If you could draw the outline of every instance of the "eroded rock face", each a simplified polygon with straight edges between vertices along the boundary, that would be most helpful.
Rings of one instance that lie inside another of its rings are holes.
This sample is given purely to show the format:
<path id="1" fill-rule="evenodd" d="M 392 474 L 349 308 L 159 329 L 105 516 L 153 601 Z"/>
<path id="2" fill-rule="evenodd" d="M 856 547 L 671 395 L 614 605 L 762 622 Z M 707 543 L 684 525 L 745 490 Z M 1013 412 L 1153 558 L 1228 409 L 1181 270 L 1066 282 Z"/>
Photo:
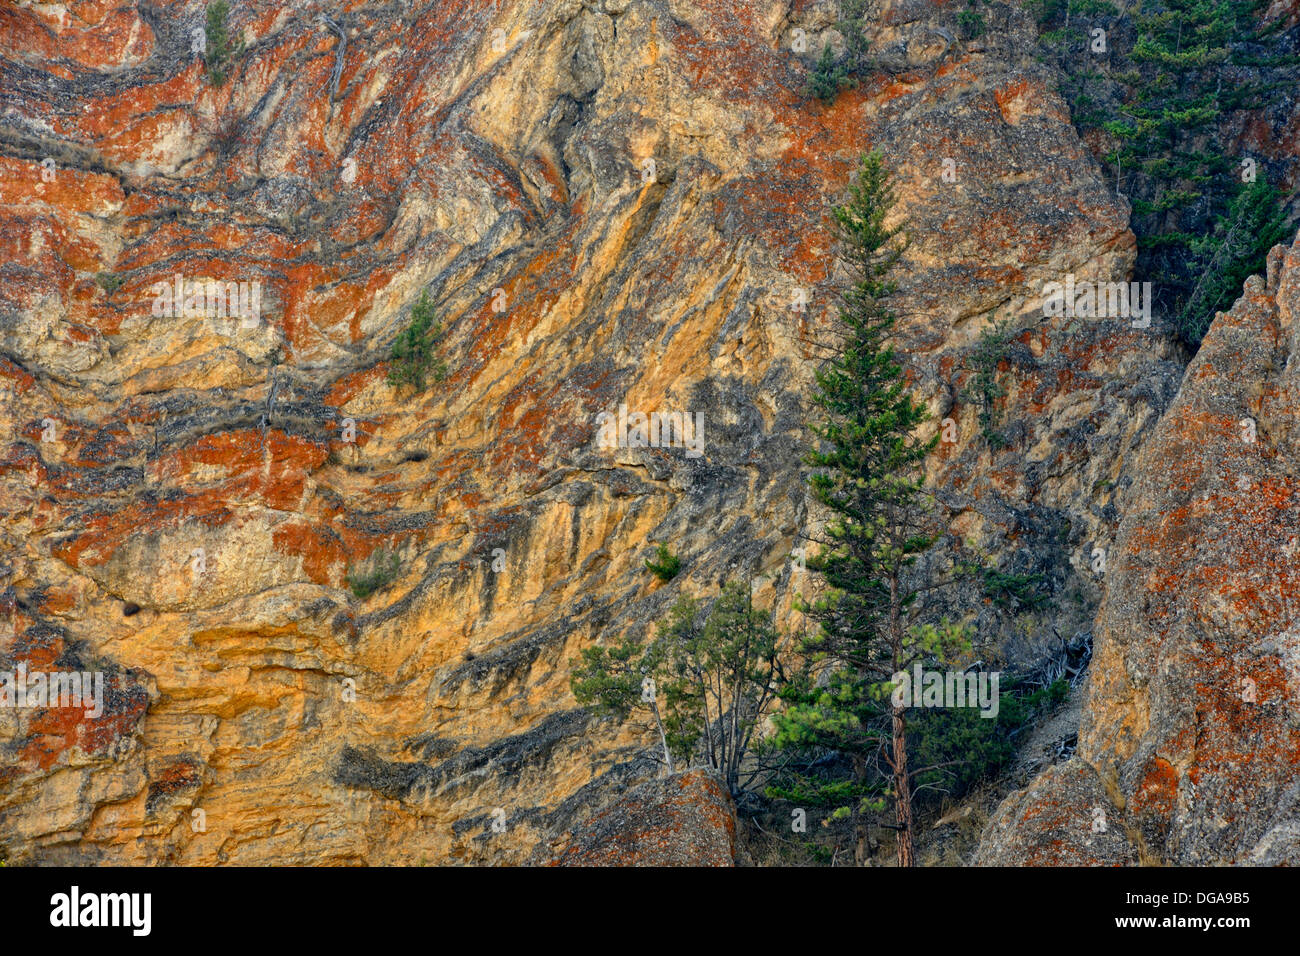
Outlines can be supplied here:
<path id="1" fill-rule="evenodd" d="M 1266 280 L 1253 276 L 1232 311 L 1217 316 L 1172 405 L 1132 467 L 1137 482 L 1110 559 L 1077 755 L 1007 800 L 983 837 L 980 862 L 998 864 L 1151 862 L 1181 864 L 1300 864 L 1300 589 L 1296 558 L 1300 542 L 1300 490 L 1295 473 L 1300 433 L 1300 242 L 1270 253 Z"/>
<path id="2" fill-rule="evenodd" d="M 605 799 L 654 774 L 641 726 L 616 732 L 577 709 L 568 688 L 571 661 L 592 641 L 648 630 L 682 589 L 705 594 L 725 578 L 751 576 L 783 620 L 800 579 L 788 555 L 811 528 L 800 465 L 814 338 L 835 308 L 826 207 L 870 147 L 888 156 L 914 239 L 902 277 L 900 343 L 919 393 L 956 431 L 935 457 L 934 478 L 963 535 L 1011 571 L 1043 573 L 1058 605 L 1015 629 L 984 605 L 982 622 L 1009 656 L 1031 662 L 1054 638 L 1088 626 L 1100 591 L 1088 555 L 1110 546 L 1133 472 L 1125 467 L 1178 383 L 1166 336 L 1123 319 L 1044 318 L 1044 282 L 1127 280 L 1135 252 L 1125 209 L 1078 140 L 1021 13 L 999 7 L 979 44 L 953 42 L 956 9 L 924 0 L 882 4 L 870 17 L 879 69 L 829 109 L 803 95 L 808 64 L 790 49 L 796 30 L 827 37 L 828 4 L 769 0 L 352 3 L 341 16 L 345 45 L 310 5 L 249 0 L 233 6 L 249 47 L 222 88 L 211 87 L 190 45 L 204 5 L 88 1 L 0 9 L 7 65 L 0 83 L 0 525 L 5 557 L 0 668 L 103 670 L 111 688 L 104 714 L 0 710 L 0 849 L 30 862 L 243 863 L 521 862 L 567 838 Z M 385 382 L 387 351 L 422 288 L 429 288 L 446 326 L 449 379 L 416 396 Z M 673 448 L 599 448 L 597 415 L 620 407 L 702 415 L 702 455 Z M 973 342 L 993 319 L 1013 322 L 1000 411 L 1009 446 L 991 451 L 966 393 Z M 259 283 L 260 309 L 249 323 L 154 306 L 174 278 Z M 346 573 L 384 549 L 401 556 L 395 581 L 363 600 L 348 593 Z M 657 540 L 684 558 L 681 576 L 661 587 L 642 567 Z"/>
<path id="3" fill-rule="evenodd" d="M 734 866 L 736 859 L 736 831 L 735 808 L 724 784 L 706 772 L 697 770 L 652 780 L 634 788 L 575 832 L 571 842 L 558 854 L 553 863 L 560 866 Z"/>

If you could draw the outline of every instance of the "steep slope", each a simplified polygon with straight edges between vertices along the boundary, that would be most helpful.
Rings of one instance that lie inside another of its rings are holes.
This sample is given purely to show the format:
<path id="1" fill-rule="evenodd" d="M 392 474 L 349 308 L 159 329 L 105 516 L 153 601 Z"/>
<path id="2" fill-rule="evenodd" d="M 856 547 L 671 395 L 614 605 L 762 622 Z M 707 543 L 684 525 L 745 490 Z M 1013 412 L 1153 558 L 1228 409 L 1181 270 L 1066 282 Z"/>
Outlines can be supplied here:
<path id="1" fill-rule="evenodd" d="M 1007 798 L 983 835 L 979 862 L 987 864 L 1300 864 L 1300 640 L 1296 548 L 1300 503 L 1295 450 L 1300 428 L 1300 253 L 1299 241 L 1271 252 L 1266 280 L 1253 276 L 1231 312 L 1217 316 L 1174 402 L 1132 467 L 1138 481 L 1113 550 L 1076 757 L 1045 772 L 1026 789 Z"/>
<path id="2" fill-rule="evenodd" d="M 919 392 L 957 431 L 935 459 L 936 478 L 964 536 L 1011 570 L 1043 573 L 1057 606 L 1013 621 L 969 591 L 953 607 L 978 608 L 990 654 L 1030 663 L 1090 622 L 1101 581 L 1088 565 L 1094 548 L 1109 548 L 1131 475 L 1123 466 L 1170 400 L 1179 375 L 1159 326 L 1135 330 L 1127 319 L 1044 318 L 1045 282 L 1126 280 L 1135 254 L 1126 211 L 1077 139 L 1020 12 L 994 4 L 987 38 L 955 42 L 955 9 L 919 0 L 881 5 L 869 23 L 879 69 L 828 109 L 802 95 L 807 61 L 791 49 L 801 29 L 818 50 L 833 4 L 768 0 L 530 0 L 287 6 L 258 0 L 234 4 L 232 24 L 248 41 L 225 86 L 211 87 L 191 46 L 203 4 L 85 1 L 3 8 L 0 128 L 0 490 L 6 635 L 0 635 L 0 670 L 102 670 L 112 691 L 99 718 L 66 709 L 0 710 L 0 849 L 30 862 L 291 863 L 521 861 L 561 839 L 610 797 L 654 774 L 639 727 L 618 734 L 579 711 L 568 690 L 569 663 L 588 643 L 650 628 L 680 589 L 703 594 L 727 576 L 756 577 L 760 603 L 785 613 L 800 577 L 788 555 L 810 528 L 799 463 L 814 337 L 834 307 L 826 196 L 843 188 L 862 150 L 879 146 L 896 172 L 910 231 L 901 338 Z M 422 288 L 429 288 L 447 325 L 448 380 L 414 397 L 385 383 L 387 351 Z M 597 415 L 620 407 L 702 415 L 702 456 L 681 448 L 599 448 Z M 993 319 L 1013 322 L 999 411 L 1010 445 L 994 453 L 979 435 L 978 407 L 966 398 L 972 344 Z M 160 312 L 157 282 L 260 282 L 261 307 L 253 322 Z M 397 579 L 363 601 L 348 594 L 346 574 L 385 549 L 401 556 Z M 658 540 L 683 557 L 683 574 L 662 588 L 641 567 Z M 330 10 L 347 43 L 318 14 Z"/>

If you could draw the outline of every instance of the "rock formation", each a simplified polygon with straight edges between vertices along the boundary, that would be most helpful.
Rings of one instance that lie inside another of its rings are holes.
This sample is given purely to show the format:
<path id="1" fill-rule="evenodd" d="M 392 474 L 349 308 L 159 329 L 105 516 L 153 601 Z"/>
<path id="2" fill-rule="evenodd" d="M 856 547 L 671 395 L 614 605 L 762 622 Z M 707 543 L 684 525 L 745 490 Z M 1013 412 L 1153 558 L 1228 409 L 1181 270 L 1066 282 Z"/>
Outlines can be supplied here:
<path id="1" fill-rule="evenodd" d="M 242 0 L 230 15 L 247 46 L 218 88 L 193 47 L 204 4 L 75 0 L 0 8 L 0 542 L 0 670 L 103 672 L 105 711 L 0 709 L 0 856 L 33 863 L 533 863 L 564 846 L 615 798 L 656 775 L 646 727 L 617 730 L 579 710 L 568 688 L 571 663 L 585 645 L 649 630 L 681 590 L 704 594 L 727 578 L 754 578 L 759 603 L 786 620 L 802 576 L 790 555 L 811 527 L 800 464 L 814 338 L 836 307 L 827 208 L 868 148 L 888 156 L 913 240 L 903 275 L 900 344 L 918 392 L 956 431 L 936 454 L 933 477 L 960 533 L 1004 569 L 1043 574 L 1055 606 L 1014 625 L 971 591 L 992 654 L 1029 664 L 1090 623 L 1101 594 L 1125 574 L 1131 590 L 1107 599 L 1107 628 L 1135 627 L 1129 654 L 1111 636 L 1100 652 L 1086 761 L 1055 773 L 1133 803 L 1132 839 L 1110 828 L 1113 859 L 1151 853 L 1273 857 L 1292 832 L 1238 806 L 1242 792 L 1186 804 L 1199 714 L 1188 697 L 1167 720 L 1153 710 L 1202 681 L 1216 768 L 1251 759 L 1259 744 L 1228 745 L 1228 728 L 1267 734 L 1295 759 L 1278 707 L 1288 636 L 1245 629 L 1280 623 L 1287 567 L 1281 550 L 1239 565 L 1233 536 L 1271 533 L 1288 504 L 1285 379 L 1287 322 L 1249 344 L 1259 371 L 1225 368 L 1233 336 L 1199 363 L 1226 397 L 1188 410 L 1203 431 L 1162 438 L 1181 482 L 1176 512 L 1132 464 L 1176 391 L 1182 368 L 1162 323 L 1043 316 L 1046 282 L 1129 280 L 1135 249 L 1125 207 L 1077 136 L 1021 10 L 993 4 L 988 37 L 955 41 L 956 10 L 931 0 L 882 2 L 869 25 L 879 69 L 828 108 L 804 95 L 808 61 L 794 41 L 832 39 L 833 4 L 820 0 L 366 0 L 338 5 Z M 425 288 L 444 322 L 448 379 L 414 395 L 385 381 L 390 346 Z M 1008 446 L 990 449 L 967 391 L 979 332 L 1003 319 L 1013 328 L 999 410 Z M 698 415 L 702 447 L 600 448 L 598 414 Z M 236 282 L 246 315 L 186 302 L 188 283 Z M 349 592 L 348 575 L 397 554 L 395 579 L 364 598 Z M 662 586 L 642 566 L 659 541 L 683 558 L 682 574 Z M 1258 444 L 1230 447 L 1236 418 L 1257 417 Z M 1237 526 L 1212 518 L 1202 492 L 1237 508 Z M 1256 768 L 1269 792 L 1287 793 L 1281 763 Z M 1255 287 L 1252 316 L 1294 307 Z M 1177 659 L 1155 643 L 1178 626 L 1188 635 Z M 1214 433 L 1236 469 L 1197 454 Z M 1232 705 L 1241 677 L 1255 680 L 1259 703 Z M 1206 586 L 1204 603 L 1178 603 L 1178 589 Z M 1096 549 L 1111 552 L 1114 570 L 1092 571 Z M 1208 554 L 1187 554 L 1198 535 L 1215 536 Z M 1160 611 L 1135 605 L 1160 584 Z M 1191 613 L 1219 622 L 1191 637 Z"/>
<path id="2" fill-rule="evenodd" d="M 984 835 L 979 861 L 994 864 L 1300 864 L 1300 593 L 1296 581 L 1300 498 L 1295 461 L 1300 414 L 1300 246 L 1271 253 L 1266 280 L 1253 276 L 1230 313 L 1219 315 L 1189 368 L 1172 406 L 1131 467 L 1137 481 L 1111 555 L 1076 757 L 1051 768 L 1004 803 Z"/>
<path id="3" fill-rule="evenodd" d="M 724 784 L 704 772 L 696 770 L 648 781 L 634 788 L 575 832 L 572 839 L 555 858 L 556 866 L 733 866 L 736 859 L 736 831 L 735 808 Z"/>

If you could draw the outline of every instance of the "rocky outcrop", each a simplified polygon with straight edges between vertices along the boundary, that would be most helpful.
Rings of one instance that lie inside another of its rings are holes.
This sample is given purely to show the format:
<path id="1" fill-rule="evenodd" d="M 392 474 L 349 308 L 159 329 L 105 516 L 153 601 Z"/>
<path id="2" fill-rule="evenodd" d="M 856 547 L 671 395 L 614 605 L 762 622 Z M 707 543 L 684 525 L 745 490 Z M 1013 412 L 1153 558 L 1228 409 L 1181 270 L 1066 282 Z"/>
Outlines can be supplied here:
<path id="1" fill-rule="evenodd" d="M 1089 555 L 1110 547 L 1135 474 L 1127 465 L 1175 391 L 1180 369 L 1159 323 L 1043 316 L 1045 282 L 1127 280 L 1135 253 L 1126 210 L 1076 136 L 1022 11 L 993 3 L 979 42 L 955 41 L 957 8 L 929 0 L 881 2 L 868 19 L 877 70 L 827 108 L 803 94 L 810 56 L 835 37 L 825 0 L 457 0 L 292 4 L 255 0 L 232 4 L 232 28 L 248 41 L 225 86 L 212 87 L 191 47 L 204 4 L 83 0 L 0 8 L 0 248 L 0 668 L 102 671 L 109 687 L 104 711 L 0 710 L 0 855 L 40 863 L 300 863 L 521 862 L 567 838 L 608 798 L 653 775 L 645 727 L 610 728 L 577 709 L 567 687 L 571 661 L 591 642 L 647 632 L 680 591 L 707 593 L 726 577 L 754 578 L 758 602 L 785 620 L 802 577 L 789 555 L 812 529 L 801 471 L 807 390 L 838 283 L 825 211 L 867 148 L 880 147 L 898 176 L 900 204 L 914 238 L 902 276 L 900 341 L 915 387 L 945 430 L 932 477 L 959 534 L 1006 571 L 1040 574 L 1054 606 L 1014 621 L 972 589 L 951 599 L 989 638 L 980 654 L 1030 663 L 1090 624 L 1102 584 Z M 447 329 L 448 380 L 414 396 L 386 384 L 388 350 L 422 289 L 429 289 Z M 596 415 L 620 410 L 701 415 L 703 448 L 600 448 Z M 1007 445 L 989 447 L 970 390 L 972 346 L 995 319 L 1011 323 L 996 414 Z M 260 306 L 239 321 L 162 297 L 174 280 L 258 283 Z M 399 556 L 395 579 L 365 598 L 349 593 L 347 576 L 386 551 Z M 683 557 L 682 574 L 663 587 L 642 568 L 656 541 Z"/>
<path id="2" fill-rule="evenodd" d="M 988 864 L 1300 864 L 1300 531 L 1300 487 L 1297 462 L 1300 433 L 1300 242 L 1271 252 L 1266 279 L 1252 276 L 1231 312 L 1217 316 L 1173 404 L 1130 469 L 1137 482 L 1107 564 L 1106 585 L 1076 757 L 1049 770 L 1004 803 L 984 834 L 978 861 Z"/>
<path id="3" fill-rule="evenodd" d="M 704 771 L 692 771 L 650 781 L 634 788 L 574 833 L 571 841 L 553 861 L 557 866 L 734 866 L 737 858 L 735 808 L 723 783 Z"/>

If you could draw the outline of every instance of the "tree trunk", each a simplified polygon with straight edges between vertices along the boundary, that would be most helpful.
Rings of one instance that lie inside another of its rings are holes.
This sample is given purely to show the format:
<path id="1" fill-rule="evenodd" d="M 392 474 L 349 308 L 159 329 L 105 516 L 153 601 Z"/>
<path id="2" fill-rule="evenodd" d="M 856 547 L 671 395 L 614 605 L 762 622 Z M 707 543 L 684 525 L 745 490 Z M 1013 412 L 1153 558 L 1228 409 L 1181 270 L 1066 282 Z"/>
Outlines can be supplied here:
<path id="1" fill-rule="evenodd" d="M 664 754 L 668 774 L 674 773 L 674 765 L 670 749 L 667 742 L 663 725 L 661 720 L 657 702 L 651 702 L 651 708 L 659 734 Z"/>
<path id="2" fill-rule="evenodd" d="M 897 831 L 897 853 L 898 865 L 902 867 L 915 866 L 915 851 L 913 839 L 911 798 L 908 765 L 905 721 L 902 708 L 894 708 L 892 716 L 894 778 Z"/>
<path id="3" fill-rule="evenodd" d="M 913 839 L 911 799 L 904 707 L 893 707 L 891 724 L 893 748 L 892 764 L 897 826 L 897 853 L 898 865 L 902 867 L 915 866 L 915 851 Z M 895 673 L 902 666 L 904 653 L 902 613 L 900 591 L 900 576 L 897 568 L 890 576 L 890 635 Z"/>
<path id="4" fill-rule="evenodd" d="M 854 864 L 860 867 L 867 866 L 869 861 L 869 822 L 866 815 L 861 812 L 859 807 L 855 807 L 853 811 L 854 831 Z M 854 754 L 853 759 L 854 778 L 860 789 L 865 785 L 868 767 L 866 759 L 860 754 Z"/>

